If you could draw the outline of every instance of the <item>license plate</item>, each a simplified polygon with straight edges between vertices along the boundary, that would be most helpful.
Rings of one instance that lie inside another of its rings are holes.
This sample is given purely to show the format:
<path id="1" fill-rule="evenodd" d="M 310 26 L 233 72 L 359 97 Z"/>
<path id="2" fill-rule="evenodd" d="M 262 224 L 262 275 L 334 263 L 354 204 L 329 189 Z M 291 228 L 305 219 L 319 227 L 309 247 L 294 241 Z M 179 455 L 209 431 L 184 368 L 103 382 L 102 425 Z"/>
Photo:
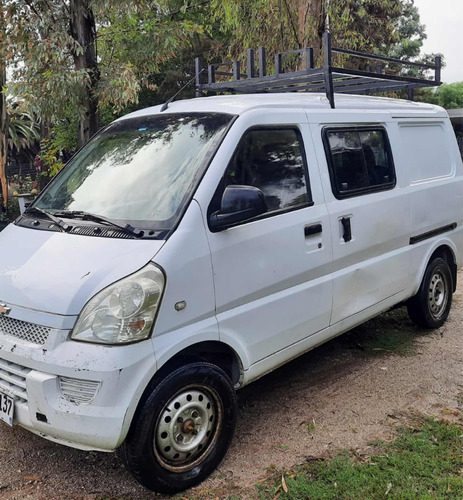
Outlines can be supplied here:
<path id="1" fill-rule="evenodd" d="M 5 421 L 8 425 L 12 426 L 13 424 L 14 404 L 14 400 L 10 397 L 0 391 L 0 420 Z"/>

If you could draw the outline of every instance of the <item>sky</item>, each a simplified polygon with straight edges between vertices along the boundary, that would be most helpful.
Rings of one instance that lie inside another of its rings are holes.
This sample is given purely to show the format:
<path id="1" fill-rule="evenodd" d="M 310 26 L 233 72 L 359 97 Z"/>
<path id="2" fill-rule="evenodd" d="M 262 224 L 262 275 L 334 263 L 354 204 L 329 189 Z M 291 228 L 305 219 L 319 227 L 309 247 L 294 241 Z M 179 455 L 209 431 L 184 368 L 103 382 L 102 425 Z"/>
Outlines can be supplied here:
<path id="1" fill-rule="evenodd" d="M 463 81 L 463 0 L 414 0 L 414 4 L 419 10 L 421 23 L 426 25 L 426 29 L 427 39 L 423 42 L 422 53 L 442 53 L 445 58 L 446 67 L 442 71 L 442 81 L 446 83 L 451 83 L 457 81 Z"/>

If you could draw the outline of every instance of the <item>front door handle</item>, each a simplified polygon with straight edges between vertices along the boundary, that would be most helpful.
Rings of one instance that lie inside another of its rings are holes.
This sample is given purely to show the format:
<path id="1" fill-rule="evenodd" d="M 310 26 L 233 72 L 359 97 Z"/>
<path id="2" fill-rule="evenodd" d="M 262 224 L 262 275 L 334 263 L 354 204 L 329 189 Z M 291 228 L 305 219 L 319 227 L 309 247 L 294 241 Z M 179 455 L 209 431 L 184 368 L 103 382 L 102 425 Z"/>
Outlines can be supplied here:
<path id="1" fill-rule="evenodd" d="M 348 242 L 352 240 L 352 235 L 351 228 L 350 217 L 344 217 L 340 219 L 343 229 L 343 238 L 344 242 Z"/>
<path id="2" fill-rule="evenodd" d="M 304 227 L 304 233 L 305 237 L 307 237 L 313 235 L 318 234 L 322 232 L 322 224 L 315 224 L 311 225 L 308 225 Z"/>

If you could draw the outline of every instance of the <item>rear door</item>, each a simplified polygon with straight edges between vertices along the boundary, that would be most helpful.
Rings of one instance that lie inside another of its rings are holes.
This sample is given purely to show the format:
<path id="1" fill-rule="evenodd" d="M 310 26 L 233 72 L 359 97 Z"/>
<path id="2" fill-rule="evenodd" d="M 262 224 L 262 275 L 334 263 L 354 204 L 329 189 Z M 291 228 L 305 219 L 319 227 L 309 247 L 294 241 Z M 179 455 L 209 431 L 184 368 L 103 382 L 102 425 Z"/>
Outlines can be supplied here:
<path id="1" fill-rule="evenodd" d="M 230 184 L 251 185 L 263 190 L 269 211 L 262 216 L 224 231 L 209 234 L 215 285 L 217 316 L 222 340 L 231 338 L 245 349 L 251 364 L 269 356 L 328 326 L 331 314 L 332 282 L 328 272 L 332 256 L 329 218 L 321 190 L 319 174 L 304 113 L 297 111 L 264 113 L 260 116 L 253 114 L 253 121 L 238 121 L 234 127 L 241 127 L 234 151 L 209 209 L 209 213 L 218 210 L 223 189 Z"/>
<path id="2" fill-rule="evenodd" d="M 410 224 L 409 196 L 405 187 L 407 182 L 396 171 L 386 124 L 377 123 L 371 125 L 350 123 L 340 125 L 336 124 L 318 125 L 311 129 L 318 134 L 319 142 L 318 148 L 320 163 L 326 166 L 324 181 L 332 233 L 333 259 L 333 308 L 331 324 L 337 323 L 384 301 L 406 289 L 409 284 L 410 260 L 409 244 Z"/>

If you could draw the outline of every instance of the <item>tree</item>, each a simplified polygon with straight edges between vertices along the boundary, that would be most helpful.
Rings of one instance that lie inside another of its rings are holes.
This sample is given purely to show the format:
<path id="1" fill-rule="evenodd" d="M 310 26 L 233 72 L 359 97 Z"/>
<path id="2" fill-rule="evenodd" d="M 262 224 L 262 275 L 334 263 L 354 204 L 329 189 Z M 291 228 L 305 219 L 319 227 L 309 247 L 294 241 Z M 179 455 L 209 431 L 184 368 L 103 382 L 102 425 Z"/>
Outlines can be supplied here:
<path id="1" fill-rule="evenodd" d="M 265 46 L 273 52 L 283 51 L 310 46 L 314 48 L 315 58 L 320 64 L 323 32 L 327 29 L 325 14 L 329 14 L 330 24 L 329 28 L 333 35 L 334 44 L 339 47 L 357 50 L 371 49 L 384 41 L 389 41 L 393 38 L 394 24 L 401 13 L 401 0 L 332 0 L 328 2 L 317 0 L 253 0 L 246 2 L 237 2 L 233 0 L 212 0 L 216 20 L 222 20 L 223 31 L 228 35 L 230 43 L 230 55 L 235 58 L 244 53 L 243 49 L 249 47 Z M 260 21 L 265 18 L 265 23 Z"/>
<path id="2" fill-rule="evenodd" d="M 316 58 L 321 62 L 322 35 L 326 28 L 326 15 L 328 10 L 335 46 L 372 52 L 378 46 L 387 51 L 407 35 L 408 24 L 413 21 L 410 33 L 416 30 L 418 39 L 423 36 L 423 27 L 416 20 L 417 13 L 410 0 L 248 0 L 244 3 L 233 0 L 119 0 L 1 0 L 4 6 L 6 25 L 6 42 L 0 49 L 14 69 L 9 91 L 25 98 L 30 110 L 46 125 L 57 123 L 61 137 L 71 144 L 70 136 L 62 133 L 69 123 L 79 129 L 79 146 L 98 129 L 99 116 L 111 117 L 107 110 L 118 113 L 136 106 L 140 97 L 146 106 L 171 95 L 194 74 L 192 63 L 195 56 L 208 53 L 210 59 L 223 60 L 227 55 L 239 59 L 245 48 L 263 45 L 273 52 L 308 46 L 314 46 Z M 289 58 L 289 64 L 300 65 L 300 60 Z M 359 65 L 358 59 L 349 63 Z"/>
<path id="3" fill-rule="evenodd" d="M 8 88 L 13 94 L 25 98 L 25 103 L 30 107 L 30 111 L 39 117 L 45 124 L 57 117 L 69 102 L 74 106 L 82 122 L 80 142 L 84 142 L 95 129 L 95 115 L 95 109 L 91 106 L 93 88 L 92 67 L 88 67 L 90 58 L 88 54 L 94 46 L 85 30 L 91 30 L 91 13 L 85 8 L 87 4 L 86 0 L 73 0 L 69 2 L 21 0 L 17 1 L 5 0 L 7 25 L 6 42 L 8 46 L 7 59 L 13 70 L 13 81 Z"/>
<path id="4" fill-rule="evenodd" d="M 427 90 L 419 94 L 419 100 L 421 101 L 439 105 L 447 109 L 463 108 L 463 81 L 449 84 L 443 84 L 435 90 Z"/>
<path id="5" fill-rule="evenodd" d="M 118 2 L 107 0 L 4 0 L 6 5 L 7 44 L 6 51 L 9 63 L 14 65 L 14 82 L 9 87 L 12 92 L 25 98 L 31 109 L 44 122 L 52 122 L 63 118 L 63 111 L 72 108 L 79 118 L 79 145 L 83 143 L 98 129 L 98 111 L 102 106 L 109 105 L 119 110 L 131 102 L 136 102 L 141 86 L 147 83 L 147 76 L 157 71 L 159 64 L 174 56 L 179 47 L 186 43 L 197 27 L 182 19 L 172 22 L 172 16 L 177 10 L 171 11 L 167 3 L 153 3 L 148 0 L 122 0 Z"/>
<path id="6" fill-rule="evenodd" d="M 382 53 L 390 57 L 400 59 L 413 59 L 420 56 L 421 49 L 423 42 L 427 37 L 425 31 L 425 25 L 421 24 L 418 8 L 414 5 L 413 0 L 402 0 L 402 10 L 401 14 L 395 21 L 394 26 L 395 40 L 388 45 L 383 41 L 378 48 L 378 52 Z"/>
<path id="7" fill-rule="evenodd" d="M 78 134 L 80 145 L 85 144 L 99 129 L 97 87 L 100 79 L 100 75 L 97 61 L 96 50 L 96 28 L 94 16 L 89 0 L 70 0 L 69 5 L 70 33 L 75 43 L 72 53 L 75 67 L 77 71 L 85 71 L 87 75 L 88 79 L 84 87 L 81 100 L 82 110 Z"/>
<path id="8" fill-rule="evenodd" d="M 425 25 L 421 24 L 418 8 L 414 5 L 413 0 L 401 0 L 402 7 L 401 14 L 393 23 L 393 37 L 387 44 L 387 40 L 382 41 L 375 49 L 376 53 L 393 58 L 412 61 L 424 64 L 434 64 L 436 56 L 440 56 L 442 68 L 445 64 L 443 54 L 421 54 L 421 49 L 423 45 L 423 41 L 427 38 L 425 31 Z M 405 76 L 425 78 L 427 70 L 421 68 L 410 66 L 406 67 L 390 63 L 385 67 L 395 73 Z"/>
<path id="9" fill-rule="evenodd" d="M 449 84 L 445 84 L 439 87 L 436 92 L 438 100 L 438 104 L 443 107 L 447 109 L 458 108 L 463 108 L 463 81 Z"/>

